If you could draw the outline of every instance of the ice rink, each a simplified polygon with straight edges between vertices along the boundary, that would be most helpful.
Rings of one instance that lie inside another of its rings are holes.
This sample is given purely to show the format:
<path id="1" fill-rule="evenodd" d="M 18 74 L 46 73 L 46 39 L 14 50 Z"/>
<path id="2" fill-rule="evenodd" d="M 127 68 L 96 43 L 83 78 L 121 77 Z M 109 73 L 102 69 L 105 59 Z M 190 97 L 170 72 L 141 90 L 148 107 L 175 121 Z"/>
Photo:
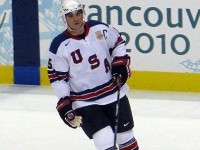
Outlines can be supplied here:
<path id="1" fill-rule="evenodd" d="M 0 86 L 0 150 L 95 150 L 93 143 L 93 141 L 88 139 L 80 128 L 75 130 L 70 128 L 63 123 L 58 114 L 55 108 L 56 107 L 57 99 L 54 94 L 54 93 L 50 87 L 30 86 L 20 86 L 14 85 L 8 86 Z M 130 91 L 128 95 L 129 96 L 135 123 L 134 131 L 140 147 L 140 150 L 200 150 L 200 93 L 153 92 L 149 91 Z"/>

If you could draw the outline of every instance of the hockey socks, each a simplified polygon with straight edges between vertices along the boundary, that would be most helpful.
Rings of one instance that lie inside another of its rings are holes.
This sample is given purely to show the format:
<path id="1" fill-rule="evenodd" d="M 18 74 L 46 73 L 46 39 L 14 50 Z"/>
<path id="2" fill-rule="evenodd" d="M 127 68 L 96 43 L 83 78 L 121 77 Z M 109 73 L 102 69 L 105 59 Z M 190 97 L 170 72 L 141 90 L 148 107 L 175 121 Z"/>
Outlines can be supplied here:
<path id="1" fill-rule="evenodd" d="M 128 142 L 124 144 L 119 145 L 119 149 L 122 150 L 139 150 L 139 148 L 137 142 L 135 138 L 132 139 Z"/>

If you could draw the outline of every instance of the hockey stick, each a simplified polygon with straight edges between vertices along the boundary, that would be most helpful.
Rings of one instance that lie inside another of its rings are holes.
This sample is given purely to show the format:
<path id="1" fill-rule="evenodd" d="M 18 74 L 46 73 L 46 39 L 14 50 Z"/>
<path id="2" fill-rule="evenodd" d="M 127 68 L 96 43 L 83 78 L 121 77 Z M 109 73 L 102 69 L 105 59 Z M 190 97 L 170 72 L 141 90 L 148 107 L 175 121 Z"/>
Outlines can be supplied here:
<path id="1" fill-rule="evenodd" d="M 6 11 L 3 16 L 2 20 L 0 24 L 0 30 L 2 28 L 6 15 Z"/>
<path id="2" fill-rule="evenodd" d="M 119 111 L 120 97 L 120 90 L 121 86 L 119 81 L 121 80 L 117 80 L 117 85 L 118 83 L 117 87 L 118 85 L 117 89 L 118 87 L 117 94 L 117 98 L 116 107 L 115 120 L 114 135 L 114 149 L 112 150 L 117 150 L 117 141 L 116 143 L 117 139 L 118 126 L 119 116 Z"/>

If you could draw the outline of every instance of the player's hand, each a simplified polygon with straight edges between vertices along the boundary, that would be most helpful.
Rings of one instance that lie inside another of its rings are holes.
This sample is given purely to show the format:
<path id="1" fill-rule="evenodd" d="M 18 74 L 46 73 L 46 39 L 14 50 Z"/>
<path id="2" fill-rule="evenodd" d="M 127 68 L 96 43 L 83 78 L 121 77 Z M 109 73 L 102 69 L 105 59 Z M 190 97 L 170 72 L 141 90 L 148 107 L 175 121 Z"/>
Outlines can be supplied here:
<path id="1" fill-rule="evenodd" d="M 130 67 L 130 56 L 126 55 L 125 56 L 121 56 L 117 57 L 114 58 L 112 64 L 112 73 L 114 81 L 121 84 L 121 85 L 125 84 L 128 78 L 130 78 L 131 74 Z"/>
<path id="2" fill-rule="evenodd" d="M 70 110 L 72 111 L 67 112 L 65 116 L 65 120 L 72 128 L 76 128 L 82 125 L 82 117 L 80 116 L 76 116 L 74 112 L 75 111 Z"/>
<path id="3" fill-rule="evenodd" d="M 72 109 L 72 105 L 69 97 L 67 96 L 65 97 L 60 99 L 57 104 L 57 111 L 58 111 L 60 116 L 64 122 L 65 123 L 70 127 L 72 128 L 76 128 L 82 124 L 82 117 L 80 116 L 76 116 L 74 111 Z"/>

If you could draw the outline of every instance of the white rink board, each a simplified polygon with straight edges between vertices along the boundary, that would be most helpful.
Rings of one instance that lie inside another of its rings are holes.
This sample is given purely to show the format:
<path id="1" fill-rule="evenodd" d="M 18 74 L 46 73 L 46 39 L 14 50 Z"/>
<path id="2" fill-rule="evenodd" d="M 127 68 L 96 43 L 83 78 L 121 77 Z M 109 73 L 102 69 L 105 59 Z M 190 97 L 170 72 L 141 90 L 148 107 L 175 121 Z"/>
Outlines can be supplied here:
<path id="1" fill-rule="evenodd" d="M 133 62 L 132 60 L 131 70 L 144 71 L 171 72 L 200 72 L 200 42 L 198 42 L 200 37 L 200 1 L 194 0 L 167 0 L 169 1 L 157 0 L 150 1 L 142 0 L 109 0 L 105 1 L 99 0 L 79 0 L 85 5 L 86 15 L 86 20 L 99 20 L 112 25 L 121 32 L 122 36 L 127 42 L 127 48 L 130 52 Z M 64 25 L 61 18 L 59 18 L 60 14 L 59 15 L 60 0 L 53 0 L 47 7 L 45 2 L 39 0 L 39 7 L 42 8 L 39 14 L 40 16 L 40 29 L 41 65 L 46 66 L 47 58 L 47 52 L 51 41 L 55 35 L 63 31 Z"/>
<path id="2" fill-rule="evenodd" d="M 125 1 L 117 0 L 119 1 L 110 0 L 104 3 L 101 1 L 96 1 L 88 0 L 85 1 L 86 7 L 85 7 L 87 16 L 93 14 L 102 12 L 102 21 L 109 23 L 109 22 L 114 26 L 121 32 L 125 32 L 127 36 L 123 36 L 128 40 L 127 48 L 131 50 L 130 54 L 132 58 L 132 70 L 150 71 L 169 72 L 200 72 L 200 44 L 199 40 L 200 36 L 200 1 L 192 0 L 170 0 L 166 1 L 160 0 L 153 1 L 139 0 L 129 1 Z M 109 7 L 114 7 L 121 10 L 122 15 L 122 19 L 118 15 L 117 10 L 110 11 L 112 15 L 110 18 L 109 12 Z M 94 16 L 88 19 L 100 19 Z M 178 25 L 172 26 L 178 23 Z"/>

